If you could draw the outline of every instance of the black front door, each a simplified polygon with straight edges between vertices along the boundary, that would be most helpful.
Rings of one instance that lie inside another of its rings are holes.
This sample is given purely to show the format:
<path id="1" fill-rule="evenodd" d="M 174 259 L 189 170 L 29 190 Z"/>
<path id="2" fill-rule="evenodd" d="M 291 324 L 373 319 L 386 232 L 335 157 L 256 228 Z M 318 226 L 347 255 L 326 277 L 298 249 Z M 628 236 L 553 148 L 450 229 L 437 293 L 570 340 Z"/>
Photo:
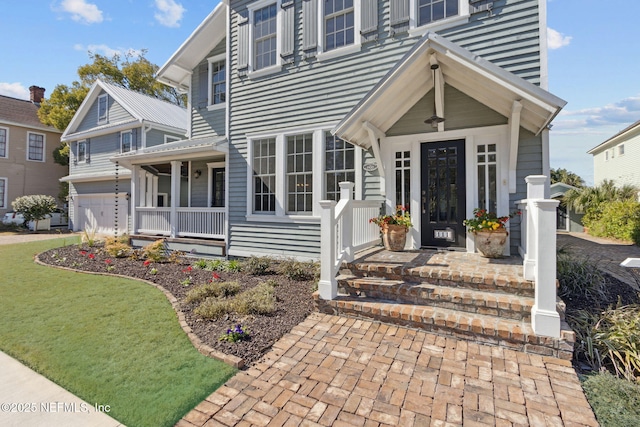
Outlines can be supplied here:
<path id="1" fill-rule="evenodd" d="M 465 174 L 465 165 L 464 140 L 456 140 L 421 144 L 421 222 L 422 226 L 421 239 L 421 245 L 425 247 L 433 246 L 442 247 L 460 247 L 465 246 L 466 231 L 463 222 L 466 211 Z"/>

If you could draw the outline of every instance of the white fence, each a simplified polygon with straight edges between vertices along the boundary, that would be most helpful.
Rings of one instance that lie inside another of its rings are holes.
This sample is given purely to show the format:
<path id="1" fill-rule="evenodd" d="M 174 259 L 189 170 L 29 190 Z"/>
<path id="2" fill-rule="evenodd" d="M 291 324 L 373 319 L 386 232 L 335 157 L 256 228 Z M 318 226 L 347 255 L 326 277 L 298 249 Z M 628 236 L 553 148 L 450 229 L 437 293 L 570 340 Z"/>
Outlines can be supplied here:
<path id="1" fill-rule="evenodd" d="M 225 213 L 224 208 L 191 208 L 181 207 L 176 210 L 177 219 L 174 223 L 176 224 L 175 231 L 175 236 L 192 237 L 219 238 L 225 238 Z M 171 208 L 135 207 L 136 223 L 136 228 L 135 233 L 150 234 L 156 234 L 169 236 L 172 234 L 171 219 Z"/>

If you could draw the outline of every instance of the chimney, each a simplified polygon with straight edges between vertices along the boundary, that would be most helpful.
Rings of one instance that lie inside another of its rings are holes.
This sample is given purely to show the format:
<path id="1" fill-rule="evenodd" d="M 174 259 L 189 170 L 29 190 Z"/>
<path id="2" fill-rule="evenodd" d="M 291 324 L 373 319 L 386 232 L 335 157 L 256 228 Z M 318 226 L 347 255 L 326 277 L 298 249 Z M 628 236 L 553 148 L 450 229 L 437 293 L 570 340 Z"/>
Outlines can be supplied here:
<path id="1" fill-rule="evenodd" d="M 39 104 L 44 98 L 45 88 L 44 88 L 34 85 L 29 87 L 30 93 L 30 101 L 34 103 Z"/>

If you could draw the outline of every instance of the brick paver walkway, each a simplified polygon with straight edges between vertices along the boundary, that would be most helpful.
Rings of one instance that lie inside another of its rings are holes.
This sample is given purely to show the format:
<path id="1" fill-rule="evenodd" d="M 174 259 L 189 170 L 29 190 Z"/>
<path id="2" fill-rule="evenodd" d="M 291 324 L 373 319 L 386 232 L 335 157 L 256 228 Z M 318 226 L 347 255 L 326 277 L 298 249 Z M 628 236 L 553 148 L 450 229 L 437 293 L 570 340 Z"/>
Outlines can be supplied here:
<path id="1" fill-rule="evenodd" d="M 543 426 L 598 426 L 575 372 L 568 361 L 535 355 L 448 338 L 412 329 L 368 321 L 314 313 L 275 344 L 270 352 L 257 364 L 245 371 L 241 371 L 187 415 L 177 426 L 396 426 L 505 426 L 520 425 Z"/>

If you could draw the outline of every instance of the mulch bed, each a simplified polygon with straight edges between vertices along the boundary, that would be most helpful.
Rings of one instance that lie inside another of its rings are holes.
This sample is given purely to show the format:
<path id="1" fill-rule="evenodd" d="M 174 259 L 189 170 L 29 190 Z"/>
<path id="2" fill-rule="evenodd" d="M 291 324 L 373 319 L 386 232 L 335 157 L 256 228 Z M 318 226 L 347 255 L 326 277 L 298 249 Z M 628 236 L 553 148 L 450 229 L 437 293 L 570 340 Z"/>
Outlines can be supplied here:
<path id="1" fill-rule="evenodd" d="M 39 255 L 40 261 L 50 265 L 65 267 L 83 271 L 116 274 L 133 278 L 143 279 L 161 286 L 178 300 L 178 308 L 184 315 L 187 323 L 202 342 L 219 351 L 242 358 L 247 366 L 254 363 L 280 338 L 305 319 L 314 309 L 312 294 L 315 281 L 297 281 L 270 271 L 267 275 L 255 276 L 241 272 L 214 272 L 220 277 L 215 279 L 212 271 L 197 269 L 192 266 L 196 259 L 180 257 L 174 262 L 154 262 L 145 267 L 142 259 L 136 260 L 129 258 L 114 258 L 103 251 L 100 244 L 91 247 L 84 245 L 67 246 L 50 250 Z M 269 315 L 228 315 L 218 320 L 205 320 L 193 312 L 198 304 L 184 302 L 187 292 L 199 285 L 209 283 L 212 279 L 223 281 L 236 281 L 244 291 L 268 280 L 274 280 L 278 283 L 274 288 L 276 299 L 275 311 Z M 249 331 L 250 339 L 236 342 L 220 341 L 220 337 L 238 324 Z M 151 274 L 154 267 L 158 273 Z"/>

